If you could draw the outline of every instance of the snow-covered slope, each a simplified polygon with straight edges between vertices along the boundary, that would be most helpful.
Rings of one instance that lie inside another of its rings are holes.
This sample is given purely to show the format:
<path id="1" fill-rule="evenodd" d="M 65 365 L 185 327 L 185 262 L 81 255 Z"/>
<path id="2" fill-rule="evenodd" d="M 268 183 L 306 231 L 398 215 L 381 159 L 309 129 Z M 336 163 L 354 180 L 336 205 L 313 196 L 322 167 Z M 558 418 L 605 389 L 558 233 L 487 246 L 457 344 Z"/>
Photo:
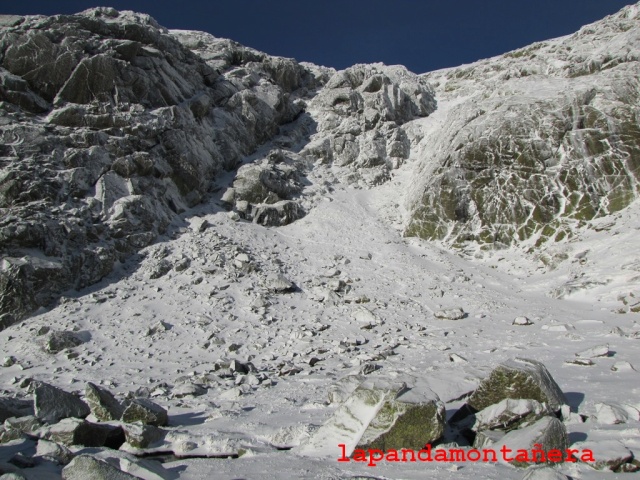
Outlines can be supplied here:
<path id="1" fill-rule="evenodd" d="M 357 65 L 343 72 L 272 57 L 199 32 L 167 31 L 143 15 L 99 9 L 71 17 L 6 19 L 4 29 L 3 86 L 2 229 L 3 347 L 0 398 L 30 399 L 37 380 L 82 394 L 88 381 L 110 390 L 119 400 L 145 397 L 168 409 L 169 423 L 163 438 L 142 452 L 162 458 L 164 478 L 366 478 L 521 479 L 525 472 L 512 466 L 480 463 L 380 463 L 376 466 L 308 455 L 310 437 L 324 424 L 323 442 L 331 437 L 331 417 L 364 379 L 406 383 L 412 392 L 431 391 L 444 403 L 449 419 L 495 365 L 518 356 L 542 361 L 562 390 L 570 407 L 562 415 L 570 444 L 587 441 L 603 460 L 627 451 L 640 455 L 639 325 L 636 312 L 640 300 L 638 240 L 640 209 L 631 163 L 639 159 L 635 137 L 623 137 L 622 127 L 637 128 L 638 9 L 636 5 L 567 37 L 459 68 L 417 76 L 400 67 Z M 67 98 L 34 73 L 9 73 L 6 51 L 26 44 L 62 55 L 59 45 L 28 36 L 62 31 L 69 22 L 88 44 L 105 49 L 72 61 L 89 63 L 101 54 L 123 74 L 117 90 L 132 102 L 119 101 L 107 87 L 93 98 Z M 123 80 L 127 73 L 176 87 L 163 92 L 161 106 Z M 588 203 L 624 191 L 624 209 L 602 200 L 591 215 L 581 219 L 569 206 L 575 191 Z M 62 467 L 37 454 L 35 467 L 21 469 L 28 478 L 59 478 Z M 598 479 L 607 474 L 582 463 L 563 463 L 556 469 L 573 478 Z M 34 439 L 0 443 L 0 468 L 17 451 L 34 456 Z M 541 217 L 526 235 L 514 238 L 524 211 L 542 205 Z M 73 290 L 75 275 L 86 270 L 95 254 L 105 269 Z M 444 232 L 431 241 L 412 236 L 430 221 Z M 513 232 L 492 242 L 478 233 L 507 225 Z M 83 191 L 68 192 L 82 170 L 93 179 Z M 445 203 L 452 193 L 468 217 L 456 218 L 459 208 Z M 465 443 L 449 425 L 443 441 Z M 489 207 L 472 199 L 475 190 L 493 200 Z M 542 192 L 559 195 L 557 203 L 544 204 Z M 124 126 L 86 123 L 118 119 L 121 114 Z M 488 170 L 495 176 L 486 182 L 470 177 Z M 603 174 L 604 162 L 628 170 Z M 21 313 L 42 305 L 35 313 L 9 326 Z M 551 150 L 548 166 L 532 155 Z M 96 455 L 96 448 L 75 446 L 74 452 Z M 575 170 L 571 192 L 563 174 Z M 598 152 L 583 150 L 593 136 Z M 517 168 L 526 152 L 533 165 Z M 556 231 L 542 242 L 545 227 Z M 54 118 L 83 123 L 60 125 Z"/>

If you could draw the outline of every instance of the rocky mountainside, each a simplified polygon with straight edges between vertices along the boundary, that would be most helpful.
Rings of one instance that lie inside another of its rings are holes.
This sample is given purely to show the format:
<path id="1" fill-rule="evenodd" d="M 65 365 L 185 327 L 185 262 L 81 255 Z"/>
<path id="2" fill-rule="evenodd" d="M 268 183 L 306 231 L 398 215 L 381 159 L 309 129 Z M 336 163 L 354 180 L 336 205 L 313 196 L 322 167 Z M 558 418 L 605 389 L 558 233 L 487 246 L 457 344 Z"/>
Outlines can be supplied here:
<path id="1" fill-rule="evenodd" d="M 270 56 L 202 32 L 166 30 L 146 15 L 98 7 L 72 16 L 0 17 L 0 346 L 0 475 L 4 478 L 282 479 L 435 478 L 441 479 L 593 480 L 640 470 L 640 407 L 638 383 L 640 287 L 640 202 L 637 197 L 639 4 L 565 37 L 458 68 L 417 75 L 400 66 L 359 65 L 340 71 Z M 555 468 L 528 467 L 537 460 L 463 461 L 475 449 L 560 450 Z M 428 441 L 436 462 L 398 462 L 377 452 L 422 448 Z"/>
<path id="2" fill-rule="evenodd" d="M 371 184 L 385 179 L 390 160 L 399 161 L 409 155 L 409 139 L 399 125 L 435 110 L 434 96 L 426 81 L 400 67 L 358 66 L 341 73 L 268 55 L 198 32 L 167 31 L 146 15 L 100 8 L 69 16 L 39 17 L 3 17 L 0 41 L 2 140 L 0 190 L 0 249 L 4 258 L 0 275 L 0 310 L 3 326 L 51 300 L 66 289 L 90 286 L 110 272 L 116 263 L 153 241 L 177 215 L 211 195 L 221 172 L 237 168 L 247 156 L 269 141 L 273 148 L 239 172 L 233 189 L 225 198 L 238 206 L 241 216 L 271 225 L 289 223 L 305 214 L 302 205 L 289 201 L 302 193 L 304 170 L 316 160 L 372 167 Z M 325 113 L 318 119 L 305 112 L 308 101 Z M 309 143 L 310 135 L 318 132 L 320 140 Z"/>
<path id="3" fill-rule="evenodd" d="M 501 56 L 456 68 L 426 74 L 422 77 L 435 87 L 440 108 L 446 110 L 435 125 L 430 125 L 418 155 L 420 168 L 409 202 L 411 217 L 405 233 L 428 239 L 441 239 L 460 246 L 475 241 L 485 249 L 523 242 L 532 246 L 571 239 L 575 230 L 592 220 L 621 210 L 637 198 L 640 173 L 640 47 L 640 10 L 636 4 L 564 38 L 537 43 Z"/>

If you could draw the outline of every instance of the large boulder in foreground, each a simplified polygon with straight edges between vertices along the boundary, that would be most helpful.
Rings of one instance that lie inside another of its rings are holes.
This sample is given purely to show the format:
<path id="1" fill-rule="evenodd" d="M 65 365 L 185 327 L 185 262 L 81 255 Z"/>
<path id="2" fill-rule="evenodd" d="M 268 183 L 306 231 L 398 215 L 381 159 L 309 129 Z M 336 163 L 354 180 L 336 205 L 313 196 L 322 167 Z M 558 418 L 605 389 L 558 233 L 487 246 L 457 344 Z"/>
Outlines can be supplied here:
<path id="1" fill-rule="evenodd" d="M 122 471 L 105 461 L 97 459 L 88 455 L 80 455 L 72 460 L 62 471 L 62 478 L 65 480 L 85 480 L 89 479 L 96 480 L 134 480 L 140 478 Z"/>
<path id="2" fill-rule="evenodd" d="M 166 409 L 155 403 L 149 400 L 141 398 L 136 398 L 126 408 L 122 416 L 122 422 L 131 423 L 139 422 L 145 425 L 164 426 L 168 424 L 168 414 Z"/>
<path id="3" fill-rule="evenodd" d="M 546 416 L 528 427 L 511 431 L 494 444 L 485 444 L 484 447 L 489 447 L 499 452 L 505 446 L 507 450 L 507 461 L 511 459 L 510 463 L 516 466 L 521 467 L 539 463 L 559 463 L 566 460 L 566 450 L 569 446 L 567 430 L 563 423 L 555 417 Z M 555 460 L 549 457 L 551 451 L 556 451 Z M 504 458 L 499 457 L 499 461 L 504 462 Z M 535 453 L 541 450 L 545 453 Z"/>
<path id="4" fill-rule="evenodd" d="M 544 416 L 551 414 L 549 407 L 534 400 L 528 399 L 512 399 L 508 398 L 486 408 L 481 411 L 476 413 L 473 430 L 478 431 L 498 429 L 508 431 L 525 426 L 530 425 Z"/>
<path id="5" fill-rule="evenodd" d="M 538 361 L 520 358 L 516 358 L 502 363 L 491 372 L 490 376 L 482 381 L 467 403 L 473 410 L 480 411 L 505 399 L 531 399 L 545 404 L 554 411 L 558 410 L 560 406 L 567 403 L 563 393 L 544 365 Z"/>
<path id="6" fill-rule="evenodd" d="M 307 443 L 298 448 L 298 452 L 306 456 L 334 457 L 343 455 L 350 456 L 355 449 L 377 449 L 385 451 L 393 449 L 407 449 L 420 450 L 425 444 L 433 442 L 442 436 L 444 430 L 445 414 L 444 405 L 434 393 L 425 389 L 418 391 L 408 388 L 406 383 L 400 381 L 392 382 L 377 379 L 364 381 L 325 424 L 317 430 Z"/>
<path id="7" fill-rule="evenodd" d="M 119 420 L 122 416 L 124 409 L 114 396 L 109 391 L 90 382 L 85 386 L 85 397 L 93 415 L 100 421 L 104 421 Z"/>
<path id="8" fill-rule="evenodd" d="M 73 417 L 78 418 L 84 418 L 88 416 L 90 412 L 88 405 L 74 395 L 58 388 L 40 381 L 36 387 L 34 393 L 34 399 L 35 415 L 43 421 L 50 424 L 55 424 L 61 419 Z"/>

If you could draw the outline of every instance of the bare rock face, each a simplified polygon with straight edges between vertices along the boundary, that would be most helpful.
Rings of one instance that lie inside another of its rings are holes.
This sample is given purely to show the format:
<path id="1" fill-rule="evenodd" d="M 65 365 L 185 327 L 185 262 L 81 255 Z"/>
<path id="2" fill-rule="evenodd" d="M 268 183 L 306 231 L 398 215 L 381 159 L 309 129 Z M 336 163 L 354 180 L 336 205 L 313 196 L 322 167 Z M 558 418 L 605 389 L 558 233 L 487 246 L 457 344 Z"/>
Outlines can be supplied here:
<path id="1" fill-rule="evenodd" d="M 146 15 L 99 7 L 74 15 L 16 17 L 0 23 L 0 115 L 3 127 L 0 144 L 0 208 L 10 210 L 0 217 L 0 314 L 11 313 L 0 323 L 4 326 L 38 307 L 50 303 L 64 290 L 89 286 L 110 273 L 115 263 L 148 244 L 169 225 L 175 215 L 200 202 L 208 193 L 219 172 L 236 167 L 242 158 L 277 134 L 281 125 L 294 121 L 304 110 L 298 99 L 317 88 L 324 79 L 292 60 L 274 58 L 231 42 L 195 32 L 170 32 Z"/>

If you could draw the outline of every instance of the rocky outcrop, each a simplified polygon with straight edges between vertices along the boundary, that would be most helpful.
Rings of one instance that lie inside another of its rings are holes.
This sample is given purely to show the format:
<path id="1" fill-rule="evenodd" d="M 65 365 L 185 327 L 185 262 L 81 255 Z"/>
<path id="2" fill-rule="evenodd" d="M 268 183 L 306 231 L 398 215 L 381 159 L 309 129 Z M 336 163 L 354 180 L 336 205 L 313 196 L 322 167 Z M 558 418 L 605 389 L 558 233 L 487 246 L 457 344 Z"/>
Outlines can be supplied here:
<path id="1" fill-rule="evenodd" d="M 229 41 L 194 32 L 170 32 L 146 15 L 98 7 L 75 15 L 20 17 L 0 25 L 0 114 L 3 125 L 0 152 L 0 239 L 0 314 L 11 313 L 1 322 L 4 327 L 39 306 L 48 304 L 63 290 L 88 286 L 111 272 L 114 263 L 145 246 L 166 229 L 175 215 L 200 202 L 209 192 L 219 172 L 237 166 L 241 159 L 278 133 L 280 126 L 291 122 L 304 111 L 299 100 L 323 82 L 321 70 L 312 71 L 291 60 L 274 58 Z"/>
<path id="2" fill-rule="evenodd" d="M 424 78 L 434 85 L 439 100 L 455 103 L 439 124 L 427 131 L 423 142 L 418 177 L 409 202 L 412 213 L 405 235 L 445 241 L 458 246 L 472 241 L 486 248 L 526 241 L 533 246 L 570 238 L 574 230 L 595 218 L 619 211 L 637 197 L 640 174 L 640 132 L 636 109 L 640 101 L 639 72 L 640 19 L 636 6 L 629 6 L 617 14 L 582 29 L 571 36 L 539 43 L 497 57 L 461 67 L 426 74 Z"/>
<path id="3" fill-rule="evenodd" d="M 325 86 L 309 104 L 309 110 L 316 121 L 318 133 L 302 150 L 301 154 L 318 161 L 348 167 L 352 174 L 343 179 L 355 183 L 362 182 L 366 185 L 376 185 L 384 182 L 390 178 L 390 171 L 404 162 L 409 156 L 412 141 L 418 140 L 403 125 L 414 119 L 429 116 L 436 108 L 434 92 L 426 80 L 410 72 L 401 66 L 386 66 L 382 64 L 356 65 L 333 75 Z"/>

